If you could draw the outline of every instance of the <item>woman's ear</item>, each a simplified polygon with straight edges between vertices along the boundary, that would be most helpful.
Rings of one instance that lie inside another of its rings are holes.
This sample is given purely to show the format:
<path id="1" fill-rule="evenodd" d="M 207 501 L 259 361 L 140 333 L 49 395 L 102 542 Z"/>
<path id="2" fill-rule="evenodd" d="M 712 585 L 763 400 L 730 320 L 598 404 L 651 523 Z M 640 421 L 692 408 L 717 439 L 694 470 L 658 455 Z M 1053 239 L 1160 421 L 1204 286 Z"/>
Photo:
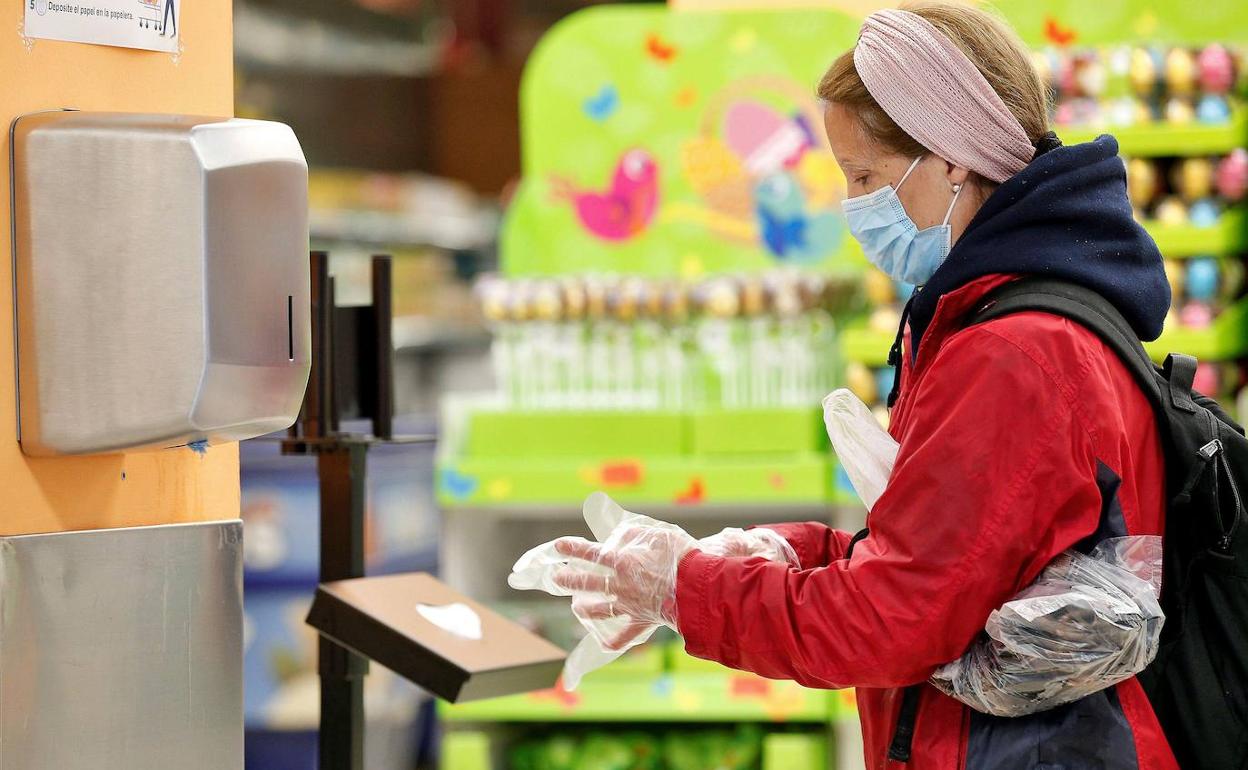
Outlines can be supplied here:
<path id="1" fill-rule="evenodd" d="M 965 185 L 971 177 L 972 173 L 970 170 L 956 165 L 951 162 L 946 161 L 947 171 L 946 170 L 947 179 L 951 187 Z"/>

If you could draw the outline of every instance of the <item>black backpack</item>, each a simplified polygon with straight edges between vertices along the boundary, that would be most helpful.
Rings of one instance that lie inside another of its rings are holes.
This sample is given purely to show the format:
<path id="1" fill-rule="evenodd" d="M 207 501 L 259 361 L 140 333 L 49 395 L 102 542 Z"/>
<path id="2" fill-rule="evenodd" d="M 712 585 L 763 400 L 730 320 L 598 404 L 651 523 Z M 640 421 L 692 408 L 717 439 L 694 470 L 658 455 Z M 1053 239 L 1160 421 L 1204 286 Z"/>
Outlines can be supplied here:
<path id="1" fill-rule="evenodd" d="M 995 290 L 968 316 L 967 326 L 1023 311 L 1042 311 L 1073 320 L 1096 334 L 1118 355 L 1146 394 L 1156 413 L 1165 456 L 1167 506 L 1165 519 L 1162 606 L 1166 616 L 1158 657 L 1139 677 L 1182 769 L 1248 770 L 1248 517 L 1240 490 L 1248 491 L 1248 443 L 1243 430 L 1215 401 L 1193 390 L 1197 359 L 1172 353 L 1161 367 L 1155 366 L 1127 322 L 1110 302 L 1087 288 L 1056 280 L 1028 276 Z"/>

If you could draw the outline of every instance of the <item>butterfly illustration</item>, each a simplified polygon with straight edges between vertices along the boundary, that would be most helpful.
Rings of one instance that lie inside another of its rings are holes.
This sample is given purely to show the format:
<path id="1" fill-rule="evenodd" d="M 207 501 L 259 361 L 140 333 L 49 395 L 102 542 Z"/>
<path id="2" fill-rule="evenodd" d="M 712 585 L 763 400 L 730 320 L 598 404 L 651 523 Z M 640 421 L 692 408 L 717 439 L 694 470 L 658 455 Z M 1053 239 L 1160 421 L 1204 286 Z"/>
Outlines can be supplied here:
<path id="1" fill-rule="evenodd" d="M 834 211 L 808 212 L 801 186 L 789 171 L 773 173 L 759 181 L 754 190 L 755 204 L 762 241 L 768 250 L 779 259 L 794 262 L 814 262 L 825 256 L 839 244 L 843 236 L 843 226 L 840 218 Z"/>
<path id="2" fill-rule="evenodd" d="M 1063 26 L 1054 16 L 1046 16 L 1044 24 L 1044 35 L 1047 40 L 1057 46 L 1062 47 L 1072 44 L 1077 39 L 1077 34 L 1072 27 Z"/>
<path id="3" fill-rule="evenodd" d="M 618 108 L 620 102 L 618 89 L 613 84 L 605 84 L 593 95 L 584 100 L 582 107 L 586 115 L 597 122 L 603 122 L 612 116 Z"/>
<path id="4" fill-rule="evenodd" d="M 444 468 L 440 474 L 440 485 L 443 491 L 452 499 L 461 500 L 471 497 L 478 487 L 478 480 L 474 476 L 463 474 L 451 468 Z"/>
<path id="5" fill-rule="evenodd" d="M 647 55 L 659 62 L 664 64 L 668 64 L 675 58 L 678 53 L 678 49 L 673 45 L 665 41 L 656 33 L 652 33 L 646 37 L 645 48 Z"/>

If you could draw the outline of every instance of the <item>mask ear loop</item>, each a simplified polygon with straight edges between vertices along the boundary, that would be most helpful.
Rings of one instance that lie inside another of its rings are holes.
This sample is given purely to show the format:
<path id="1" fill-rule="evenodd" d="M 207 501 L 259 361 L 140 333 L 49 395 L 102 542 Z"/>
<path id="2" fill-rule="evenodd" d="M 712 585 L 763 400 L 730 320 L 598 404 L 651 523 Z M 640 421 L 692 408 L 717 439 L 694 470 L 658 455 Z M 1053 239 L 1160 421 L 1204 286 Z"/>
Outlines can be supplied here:
<path id="1" fill-rule="evenodd" d="M 942 221 L 942 226 L 948 225 L 952 212 L 955 207 L 963 185 L 959 184 L 953 185 L 954 195 L 946 214 L 943 223 Z"/>
<path id="2" fill-rule="evenodd" d="M 913 160 L 910 166 L 899 182 L 893 188 L 894 192 L 900 189 L 900 188 L 908 178 L 921 160 L 922 160 L 924 156 L 920 155 Z"/>

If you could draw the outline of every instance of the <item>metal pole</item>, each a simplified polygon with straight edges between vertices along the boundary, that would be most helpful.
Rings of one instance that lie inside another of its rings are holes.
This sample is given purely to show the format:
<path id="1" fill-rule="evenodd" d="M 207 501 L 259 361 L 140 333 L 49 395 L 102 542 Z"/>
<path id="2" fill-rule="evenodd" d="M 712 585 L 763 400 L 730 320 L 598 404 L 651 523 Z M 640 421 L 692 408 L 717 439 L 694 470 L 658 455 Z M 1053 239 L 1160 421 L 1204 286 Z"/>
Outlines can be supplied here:
<path id="1" fill-rule="evenodd" d="M 373 435 L 380 439 L 393 439 L 393 351 L 392 328 L 393 321 L 392 298 L 392 263 L 389 255 L 375 255 L 372 260 L 372 308 L 375 368 L 375 405 L 373 419 Z"/>
<path id="2" fill-rule="evenodd" d="M 367 444 L 346 441 L 323 447 L 317 457 L 321 499 L 320 564 L 320 581 L 325 582 L 364 577 L 364 524 Z M 364 678 L 368 671 L 368 661 L 321 636 L 319 643 L 319 672 L 321 683 L 321 710 L 319 740 L 319 770 L 363 770 L 364 722 L 363 692 Z"/>
<path id="3" fill-rule="evenodd" d="M 333 290 L 328 271 L 328 254 L 322 251 L 315 251 L 310 254 L 311 293 L 311 327 L 312 335 L 311 363 L 312 369 L 300 420 L 303 436 L 310 438 L 323 438 L 331 432 L 332 404 L 332 320 L 334 301 Z"/>

